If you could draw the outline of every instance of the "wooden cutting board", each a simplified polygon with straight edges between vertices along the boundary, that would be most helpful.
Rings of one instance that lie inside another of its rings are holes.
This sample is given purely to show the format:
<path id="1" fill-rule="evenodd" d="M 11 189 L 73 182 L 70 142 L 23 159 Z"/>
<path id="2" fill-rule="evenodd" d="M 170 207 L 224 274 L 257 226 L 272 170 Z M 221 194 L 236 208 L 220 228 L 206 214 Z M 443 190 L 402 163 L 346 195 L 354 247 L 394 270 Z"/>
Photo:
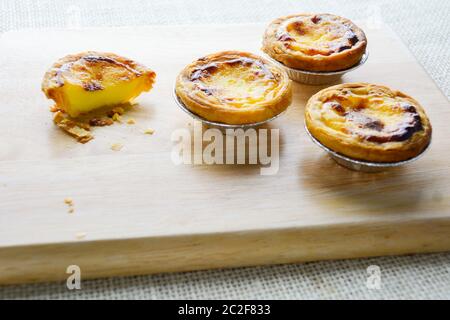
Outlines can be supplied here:
<path id="1" fill-rule="evenodd" d="M 110 29 L 27 31 L 6 33 L 0 39 L 0 284 L 65 279 L 68 265 L 80 265 L 83 278 L 191 270 L 213 268 L 438 251 L 450 250 L 450 111 L 449 102 L 397 37 L 384 26 L 377 29 L 365 27 L 369 41 L 370 58 L 365 66 L 344 77 L 343 82 L 361 81 L 385 84 L 404 91 L 418 99 L 426 109 L 434 128 L 432 146 L 425 156 L 413 164 L 384 173 L 373 174 L 353 172 L 339 166 L 310 141 L 303 128 L 303 113 L 306 100 L 323 87 L 294 84 L 294 102 L 285 114 L 267 127 L 280 129 L 280 166 L 277 175 L 262 176 L 259 165 L 175 165 L 171 160 L 172 143 L 171 135 L 176 129 L 192 127 L 192 120 L 175 105 L 172 96 L 175 77 L 181 68 L 196 58 L 219 50 L 232 49 L 259 52 L 264 25 L 237 25 L 233 26 L 188 26 Z M 136 125 L 121 124 L 95 129 L 95 140 L 84 145 L 77 143 L 53 125 L 48 109 L 51 104 L 40 91 L 40 83 L 45 70 L 60 56 L 86 50 L 111 51 L 140 61 L 158 72 L 154 90 L 139 97 L 139 104 L 123 118 L 134 117 Z M 74 200 L 74 213 L 70 214 L 64 200 L 68 196 Z M 123 143 L 123 150 L 114 151 L 110 148 L 113 143 Z M 152 127 L 156 133 L 147 136 L 141 132 Z"/>

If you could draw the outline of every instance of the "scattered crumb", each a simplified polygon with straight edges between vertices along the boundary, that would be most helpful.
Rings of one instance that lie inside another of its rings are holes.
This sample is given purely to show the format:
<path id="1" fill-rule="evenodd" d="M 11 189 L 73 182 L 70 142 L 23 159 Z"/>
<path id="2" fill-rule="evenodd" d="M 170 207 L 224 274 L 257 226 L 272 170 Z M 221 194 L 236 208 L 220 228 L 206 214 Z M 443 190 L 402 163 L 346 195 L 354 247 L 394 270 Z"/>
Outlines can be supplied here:
<path id="1" fill-rule="evenodd" d="M 89 124 L 92 126 L 108 126 L 112 125 L 114 121 L 112 119 L 108 118 L 94 118 L 89 120 Z"/>
<path id="2" fill-rule="evenodd" d="M 114 113 L 113 117 L 112 115 L 112 120 L 114 121 L 121 122 L 121 117 L 119 113 Z"/>
<path id="3" fill-rule="evenodd" d="M 144 129 L 144 134 L 148 134 L 151 135 L 155 132 L 154 129 L 149 128 L 145 130 Z"/>
<path id="4" fill-rule="evenodd" d="M 90 130 L 90 126 L 86 124 L 82 123 L 76 122 L 67 118 L 61 111 L 57 111 L 54 116 L 53 120 L 56 125 L 70 135 L 76 138 L 79 143 L 85 143 L 93 139 L 93 137 L 89 131 Z"/>
<path id="5" fill-rule="evenodd" d="M 74 211 L 73 205 L 74 205 L 72 198 L 65 198 L 64 201 L 64 203 L 68 205 L 69 206 L 68 213 L 73 213 Z"/>
<path id="6" fill-rule="evenodd" d="M 117 114 L 123 115 L 125 111 L 124 108 L 120 107 L 116 107 L 111 110 L 115 113 L 119 113 Z"/>
<path id="7" fill-rule="evenodd" d="M 114 114 L 123 115 L 125 111 L 124 108 L 120 107 L 114 107 L 114 108 L 110 110 L 107 114 L 107 115 L 112 118 L 116 115 Z"/>
<path id="8" fill-rule="evenodd" d="M 120 151 L 123 147 L 123 145 L 119 143 L 115 143 L 111 145 L 111 149 L 114 151 Z"/>
<path id="9" fill-rule="evenodd" d="M 135 120 L 132 118 L 131 118 L 127 120 L 127 124 L 135 124 Z"/>
<path id="10" fill-rule="evenodd" d="M 86 237 L 86 233 L 84 232 L 77 232 L 75 235 L 76 238 L 78 239 L 82 239 Z"/>

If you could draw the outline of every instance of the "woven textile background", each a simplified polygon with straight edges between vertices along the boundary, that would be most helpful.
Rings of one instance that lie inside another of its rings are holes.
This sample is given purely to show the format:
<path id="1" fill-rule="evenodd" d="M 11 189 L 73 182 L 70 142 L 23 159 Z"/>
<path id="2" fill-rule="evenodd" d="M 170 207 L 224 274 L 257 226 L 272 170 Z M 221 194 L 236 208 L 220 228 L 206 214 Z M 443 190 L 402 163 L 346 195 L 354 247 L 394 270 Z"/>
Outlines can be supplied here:
<path id="1" fill-rule="evenodd" d="M 63 283 L 57 283 L 0 287 L 0 298 L 111 299 L 194 299 L 199 298 L 210 299 L 276 299 L 353 298 L 369 299 L 418 298 L 450 299 L 450 253 L 309 263 L 292 265 L 233 269 L 105 279 L 82 282 L 82 291 L 68 291 Z M 384 0 L 376 1 L 340 0 L 331 1 L 317 0 L 256 0 L 252 1 L 234 0 L 190 0 L 155 0 L 151 1 L 137 0 L 78 0 L 40 0 L 0 0 L 0 32 L 28 28 L 119 26 L 134 26 L 160 24 L 188 24 L 265 22 L 282 15 L 303 11 L 336 13 L 354 20 L 368 19 L 374 23 L 383 21 L 396 31 L 418 60 L 428 72 L 447 97 L 450 97 L 450 0 Z M 380 290 L 367 288 L 366 283 L 368 275 L 366 268 L 372 264 L 380 267 L 382 284 Z"/>

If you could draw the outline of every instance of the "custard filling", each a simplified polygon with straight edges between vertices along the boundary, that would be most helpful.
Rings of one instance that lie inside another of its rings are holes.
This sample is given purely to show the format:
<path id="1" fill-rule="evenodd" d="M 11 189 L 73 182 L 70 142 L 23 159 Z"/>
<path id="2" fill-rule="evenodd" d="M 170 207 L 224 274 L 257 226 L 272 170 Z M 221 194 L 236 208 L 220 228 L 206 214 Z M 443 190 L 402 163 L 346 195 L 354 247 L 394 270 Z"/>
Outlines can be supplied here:
<path id="1" fill-rule="evenodd" d="M 284 46 L 289 49 L 295 51 L 299 51 L 307 55 L 321 55 L 326 56 L 352 48 L 359 41 L 358 37 L 352 29 L 351 25 L 337 21 L 328 16 L 316 15 L 312 17 L 295 17 L 287 20 L 281 25 L 277 35 L 279 40 L 284 42 Z"/>
<path id="2" fill-rule="evenodd" d="M 255 60 L 248 58 L 238 58 L 221 61 L 212 62 L 194 69 L 191 74 L 190 79 L 194 84 L 195 88 L 207 95 L 215 98 L 222 104 L 234 107 L 243 107 L 265 101 L 275 96 L 279 85 L 276 74 L 272 73 L 261 61 Z"/>
<path id="3" fill-rule="evenodd" d="M 404 101 L 400 98 L 378 93 L 373 95 L 364 90 L 358 89 L 347 89 L 341 93 L 322 98 L 321 120 L 327 127 L 339 132 L 355 136 L 362 140 L 378 143 L 383 143 L 397 141 L 404 141 L 410 138 L 415 132 L 423 130 L 421 118 L 415 107 L 408 102 Z"/>

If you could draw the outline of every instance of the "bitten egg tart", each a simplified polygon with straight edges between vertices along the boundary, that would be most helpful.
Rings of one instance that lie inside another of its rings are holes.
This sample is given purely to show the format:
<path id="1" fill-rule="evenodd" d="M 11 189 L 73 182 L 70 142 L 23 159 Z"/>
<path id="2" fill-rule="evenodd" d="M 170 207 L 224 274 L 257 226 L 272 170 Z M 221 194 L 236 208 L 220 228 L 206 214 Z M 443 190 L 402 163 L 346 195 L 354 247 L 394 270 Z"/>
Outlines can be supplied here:
<path id="1" fill-rule="evenodd" d="M 420 104 L 411 97 L 401 92 L 379 85 L 364 83 L 348 83 L 327 88 L 312 96 L 307 104 L 305 112 L 305 121 L 308 131 L 322 144 L 332 150 L 350 158 L 360 160 L 372 162 L 398 162 L 412 158 L 420 154 L 430 143 L 432 129 L 428 118 Z"/>
<path id="2" fill-rule="evenodd" d="M 367 44 L 367 40 L 363 31 L 351 21 L 345 18 L 330 14 L 310 14 L 302 13 L 278 18 L 271 23 L 266 30 L 263 40 L 263 46 L 262 50 L 274 59 L 291 68 L 302 70 L 320 72 L 327 72 L 343 70 L 352 67 L 360 61 L 366 49 Z"/>
<path id="3" fill-rule="evenodd" d="M 290 105 L 292 98 L 292 87 L 291 82 L 286 72 L 273 63 L 251 53 L 232 51 L 225 51 L 203 57 L 186 66 L 177 77 L 175 90 L 177 95 L 182 102 L 190 111 L 207 120 L 228 124 L 248 124 L 260 122 L 274 117 L 282 112 Z"/>
<path id="4" fill-rule="evenodd" d="M 89 51 L 66 56 L 55 62 L 45 75 L 42 84 L 42 89 L 47 97 L 54 100 L 58 109 L 62 110 L 71 116 L 75 117 L 102 107 L 123 104 L 135 98 L 143 92 L 151 89 L 155 79 L 155 72 L 144 66 L 132 60 L 110 53 Z"/>

